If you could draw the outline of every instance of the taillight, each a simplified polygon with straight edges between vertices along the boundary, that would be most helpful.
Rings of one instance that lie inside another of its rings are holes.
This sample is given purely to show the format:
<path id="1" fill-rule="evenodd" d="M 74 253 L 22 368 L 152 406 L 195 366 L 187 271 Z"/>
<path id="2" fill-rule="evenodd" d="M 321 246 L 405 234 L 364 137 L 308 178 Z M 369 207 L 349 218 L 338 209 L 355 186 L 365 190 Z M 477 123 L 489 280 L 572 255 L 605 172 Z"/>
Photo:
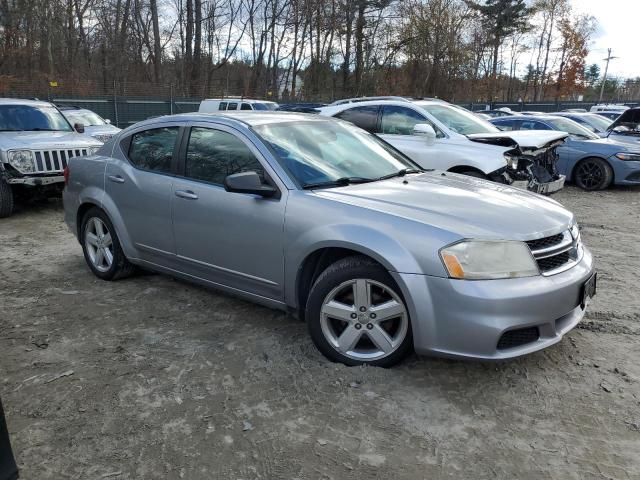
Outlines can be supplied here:
<path id="1" fill-rule="evenodd" d="M 65 186 L 67 186 L 69 181 L 69 177 L 70 171 L 69 172 L 69 167 L 68 165 L 64 168 L 63 173 Z"/>

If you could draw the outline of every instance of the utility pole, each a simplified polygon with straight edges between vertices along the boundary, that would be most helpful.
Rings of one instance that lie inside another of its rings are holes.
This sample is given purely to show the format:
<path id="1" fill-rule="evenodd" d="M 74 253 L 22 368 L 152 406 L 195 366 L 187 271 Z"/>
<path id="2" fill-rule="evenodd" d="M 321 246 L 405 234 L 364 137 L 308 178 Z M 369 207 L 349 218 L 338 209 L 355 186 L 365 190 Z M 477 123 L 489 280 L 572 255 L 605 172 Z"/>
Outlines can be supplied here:
<path id="1" fill-rule="evenodd" d="M 601 87 L 599 99 L 599 103 L 602 103 L 603 93 L 607 77 L 608 69 L 609 64 L 610 60 L 618 58 L 618 57 L 611 56 L 612 50 L 610 47 L 608 50 L 608 57 L 602 61 L 606 61 L 606 64 L 604 74 Z"/>

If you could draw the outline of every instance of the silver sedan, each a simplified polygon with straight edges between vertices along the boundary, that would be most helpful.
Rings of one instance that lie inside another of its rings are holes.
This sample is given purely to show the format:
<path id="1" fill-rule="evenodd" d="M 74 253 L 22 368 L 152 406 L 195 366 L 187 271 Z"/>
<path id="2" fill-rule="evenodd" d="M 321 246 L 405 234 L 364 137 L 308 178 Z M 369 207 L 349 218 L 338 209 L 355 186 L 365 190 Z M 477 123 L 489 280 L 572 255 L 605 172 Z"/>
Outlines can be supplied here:
<path id="1" fill-rule="evenodd" d="M 92 156 L 73 159 L 65 173 L 67 184 L 64 192 L 65 220 L 79 240 L 89 267 L 97 277 L 110 281 L 130 275 L 136 266 L 204 284 L 274 308 L 291 311 L 306 321 L 313 342 L 327 358 L 347 364 L 394 365 L 413 349 L 418 353 L 481 359 L 506 359 L 554 345 L 582 319 L 589 299 L 595 294 L 595 276 L 592 256 L 582 242 L 574 216 L 553 200 L 528 192 L 451 173 L 424 170 L 376 136 L 342 121 L 295 113 L 238 113 L 226 115 L 187 114 L 157 118 L 136 124 L 119 133 Z"/>

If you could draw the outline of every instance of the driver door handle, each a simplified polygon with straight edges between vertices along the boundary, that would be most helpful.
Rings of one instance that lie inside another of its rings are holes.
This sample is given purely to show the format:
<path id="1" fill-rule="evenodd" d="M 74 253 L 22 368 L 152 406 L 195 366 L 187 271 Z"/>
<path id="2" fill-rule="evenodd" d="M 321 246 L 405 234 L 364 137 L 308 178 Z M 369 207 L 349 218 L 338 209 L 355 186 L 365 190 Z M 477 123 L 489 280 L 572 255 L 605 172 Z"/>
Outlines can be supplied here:
<path id="1" fill-rule="evenodd" d="M 175 195 L 181 198 L 193 200 L 197 200 L 199 198 L 197 194 L 190 190 L 177 190 L 176 192 L 175 190 Z"/>
<path id="2" fill-rule="evenodd" d="M 115 183 L 124 183 L 125 181 L 125 180 L 122 176 L 118 175 L 109 175 L 108 178 L 111 181 Z"/>

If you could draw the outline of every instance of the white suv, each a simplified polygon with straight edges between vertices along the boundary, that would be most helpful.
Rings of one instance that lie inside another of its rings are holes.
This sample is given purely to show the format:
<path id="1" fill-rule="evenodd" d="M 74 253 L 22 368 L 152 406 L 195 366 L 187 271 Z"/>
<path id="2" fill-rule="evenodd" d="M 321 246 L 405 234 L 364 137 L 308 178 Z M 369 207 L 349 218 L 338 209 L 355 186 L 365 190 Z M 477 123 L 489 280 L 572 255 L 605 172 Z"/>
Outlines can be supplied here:
<path id="1" fill-rule="evenodd" d="M 437 99 L 425 100 L 409 100 L 404 98 L 367 100 L 361 98 L 341 101 L 319 109 L 321 115 L 336 117 L 350 122 L 370 132 L 378 135 L 424 168 L 431 168 L 465 174 L 525 188 L 540 193 L 551 193 L 561 189 L 564 185 L 565 178 L 556 171 L 557 157 L 555 149 L 568 135 L 562 132 L 543 131 L 529 132 L 504 132 L 465 109 Z"/>
<path id="2" fill-rule="evenodd" d="M 101 146 L 101 142 L 75 131 L 68 121 L 55 106 L 48 102 L 40 101 L 2 98 L 0 102 L 0 218 L 12 215 L 15 196 L 30 197 L 44 197 L 59 194 L 64 186 L 63 172 L 71 157 L 91 155 Z"/>

